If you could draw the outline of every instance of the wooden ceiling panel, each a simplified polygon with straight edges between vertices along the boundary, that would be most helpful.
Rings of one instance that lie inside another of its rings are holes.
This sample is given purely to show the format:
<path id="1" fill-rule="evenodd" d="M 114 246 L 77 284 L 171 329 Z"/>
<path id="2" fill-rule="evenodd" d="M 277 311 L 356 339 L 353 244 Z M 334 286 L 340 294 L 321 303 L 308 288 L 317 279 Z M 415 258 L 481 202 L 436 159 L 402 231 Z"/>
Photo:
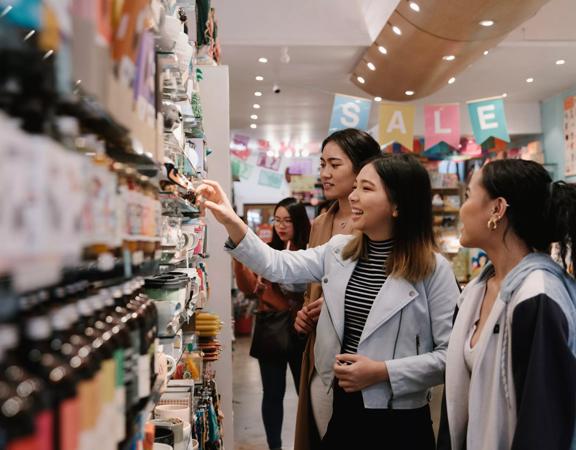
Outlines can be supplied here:
<path id="1" fill-rule="evenodd" d="M 431 95 L 445 85 L 451 77 L 455 77 L 476 60 L 482 56 L 484 51 L 495 46 L 511 31 L 535 14 L 548 0 L 447 0 L 437 1 L 433 8 L 429 2 L 418 13 L 409 8 L 409 1 L 403 0 L 394 12 L 374 43 L 370 46 L 354 69 L 352 80 L 356 85 L 371 95 L 394 101 L 407 101 Z M 491 27 L 482 27 L 478 21 L 491 19 L 496 23 Z M 442 58 L 451 54 L 456 58 L 450 62 Z M 394 25 L 402 31 L 400 36 L 393 32 Z M 386 49 L 388 54 L 383 54 L 378 50 L 381 45 Z M 369 70 L 368 62 L 374 64 L 376 70 Z M 415 95 L 407 96 L 405 91 L 413 91 Z M 364 83 L 359 81 L 357 77 L 363 77 Z"/>

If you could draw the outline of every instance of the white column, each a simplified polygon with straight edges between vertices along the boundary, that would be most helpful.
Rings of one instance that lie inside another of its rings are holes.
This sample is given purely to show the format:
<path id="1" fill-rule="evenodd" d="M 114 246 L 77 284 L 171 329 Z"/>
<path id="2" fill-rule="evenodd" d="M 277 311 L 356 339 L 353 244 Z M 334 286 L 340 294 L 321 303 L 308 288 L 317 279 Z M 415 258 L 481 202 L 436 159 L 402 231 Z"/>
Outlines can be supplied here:
<path id="1" fill-rule="evenodd" d="M 210 288 L 210 297 L 207 309 L 218 314 L 224 323 L 219 339 L 224 349 L 219 360 L 215 365 L 217 382 L 222 401 L 222 407 L 224 415 L 224 445 L 227 450 L 234 450 L 232 364 L 232 340 L 231 267 L 231 259 L 223 250 L 227 235 L 225 229 L 207 212 L 208 236 L 208 253 L 210 257 L 206 263 Z M 229 72 L 227 66 L 206 67 L 202 66 L 204 77 L 200 84 L 200 94 L 204 117 L 203 124 L 208 146 L 213 151 L 207 160 L 208 177 L 220 183 L 227 194 L 231 194 L 231 175 L 229 149 L 230 132 L 229 109 Z"/>

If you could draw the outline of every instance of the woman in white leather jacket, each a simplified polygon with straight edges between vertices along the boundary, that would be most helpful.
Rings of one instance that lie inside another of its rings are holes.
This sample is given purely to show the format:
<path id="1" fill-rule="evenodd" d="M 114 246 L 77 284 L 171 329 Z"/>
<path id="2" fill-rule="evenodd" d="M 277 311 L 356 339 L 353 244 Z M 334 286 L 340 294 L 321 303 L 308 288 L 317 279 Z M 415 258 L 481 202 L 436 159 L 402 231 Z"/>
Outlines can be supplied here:
<path id="1" fill-rule="evenodd" d="M 356 234 L 352 236 L 337 235 L 323 246 L 295 252 L 277 251 L 263 244 L 234 212 L 218 183 L 207 181 L 197 190 L 199 204 L 211 210 L 218 221 L 225 225 L 230 237 L 226 245 L 232 256 L 268 280 L 290 283 L 322 282 L 325 304 L 320 315 L 315 352 L 317 370 L 326 385 L 334 389 L 334 406 L 332 418 L 322 442 L 322 449 L 346 448 L 431 449 L 435 447 L 429 408 L 429 388 L 443 382 L 446 350 L 451 329 L 452 318 L 459 291 L 449 263 L 437 253 L 432 226 L 431 186 L 427 172 L 414 157 L 407 155 L 382 155 L 367 163 L 358 174 L 350 200 Z"/>

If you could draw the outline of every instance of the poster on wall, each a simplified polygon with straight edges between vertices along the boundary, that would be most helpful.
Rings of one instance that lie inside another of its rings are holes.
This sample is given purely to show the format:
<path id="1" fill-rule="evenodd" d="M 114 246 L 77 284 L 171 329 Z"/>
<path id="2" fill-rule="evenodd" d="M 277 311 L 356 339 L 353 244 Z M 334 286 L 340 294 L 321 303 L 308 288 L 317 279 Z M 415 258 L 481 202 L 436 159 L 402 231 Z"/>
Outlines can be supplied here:
<path id="1" fill-rule="evenodd" d="M 274 172 L 267 170 L 261 170 L 259 174 L 258 180 L 258 184 L 262 186 L 271 187 L 271 188 L 280 189 L 282 185 L 283 179 L 283 174 Z"/>
<path id="2" fill-rule="evenodd" d="M 281 163 L 281 157 L 269 156 L 264 152 L 260 152 L 257 157 L 257 166 L 276 171 L 278 171 L 280 167 Z"/>
<path id="3" fill-rule="evenodd" d="M 289 175 L 313 175 L 314 171 L 312 160 L 307 158 L 308 159 L 299 159 L 291 162 L 289 166 Z"/>
<path id="4" fill-rule="evenodd" d="M 565 176 L 572 176 L 576 175 L 576 96 L 570 96 L 565 99 L 564 104 L 564 128 L 565 150 Z"/>
<path id="5" fill-rule="evenodd" d="M 292 192 L 309 192 L 314 190 L 316 181 L 316 177 L 312 176 L 302 175 L 296 175 L 291 177 L 290 182 L 290 187 Z"/>

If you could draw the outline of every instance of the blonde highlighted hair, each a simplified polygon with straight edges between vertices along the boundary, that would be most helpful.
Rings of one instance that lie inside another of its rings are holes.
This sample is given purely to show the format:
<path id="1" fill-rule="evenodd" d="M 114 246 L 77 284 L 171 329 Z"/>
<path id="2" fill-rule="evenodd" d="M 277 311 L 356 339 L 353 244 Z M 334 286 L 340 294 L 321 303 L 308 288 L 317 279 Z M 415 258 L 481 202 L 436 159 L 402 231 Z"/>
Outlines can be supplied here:
<path id="1" fill-rule="evenodd" d="M 436 266 L 435 252 L 437 248 L 433 230 L 432 205 L 432 196 L 430 180 L 427 172 L 414 156 L 402 154 L 380 156 L 371 160 L 366 164 L 371 164 L 379 175 L 389 200 L 396 208 L 399 217 L 395 218 L 393 232 L 394 244 L 391 255 L 387 260 L 385 269 L 388 274 L 396 277 L 403 278 L 411 282 L 421 281 L 432 274 Z M 343 248 L 342 255 L 344 259 L 356 260 L 367 255 L 367 236 L 360 232 L 356 232 L 354 238 Z"/>

